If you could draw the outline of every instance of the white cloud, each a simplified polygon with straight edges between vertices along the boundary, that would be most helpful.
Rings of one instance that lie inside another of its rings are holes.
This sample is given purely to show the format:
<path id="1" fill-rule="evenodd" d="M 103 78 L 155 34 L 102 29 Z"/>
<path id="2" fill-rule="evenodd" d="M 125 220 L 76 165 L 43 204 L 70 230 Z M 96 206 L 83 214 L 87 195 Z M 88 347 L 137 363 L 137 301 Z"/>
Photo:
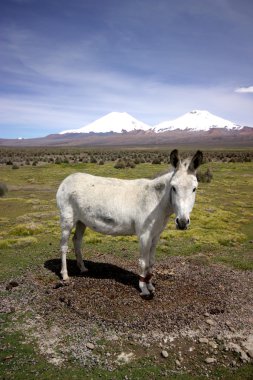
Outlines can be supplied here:
<path id="1" fill-rule="evenodd" d="M 241 87 L 236 89 L 235 92 L 238 93 L 253 93 L 253 86 L 249 86 L 247 87 Z"/>

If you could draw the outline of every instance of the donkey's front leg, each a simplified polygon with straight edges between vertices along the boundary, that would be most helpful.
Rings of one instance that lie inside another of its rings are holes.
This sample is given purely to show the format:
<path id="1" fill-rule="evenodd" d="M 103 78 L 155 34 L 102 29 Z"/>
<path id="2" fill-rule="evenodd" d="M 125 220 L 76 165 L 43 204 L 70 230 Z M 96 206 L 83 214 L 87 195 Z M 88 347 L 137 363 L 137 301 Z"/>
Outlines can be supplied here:
<path id="1" fill-rule="evenodd" d="M 139 285 L 141 292 L 141 296 L 146 296 L 150 295 L 150 291 L 148 290 L 152 290 L 150 287 L 152 274 L 150 271 L 150 251 L 152 243 L 152 239 L 151 239 L 149 234 L 145 234 L 140 236 L 139 243 L 140 241 L 140 256 L 139 260 L 140 266 L 141 271 L 139 281 Z"/>
<path id="2" fill-rule="evenodd" d="M 153 238 L 151 245 L 149 257 L 149 266 L 148 273 L 150 273 L 151 274 L 148 282 L 147 283 L 147 287 L 149 291 L 153 293 L 155 290 L 155 288 L 153 284 L 152 283 L 152 270 L 155 263 L 155 259 L 156 247 L 160 236 L 158 235 L 157 237 Z"/>

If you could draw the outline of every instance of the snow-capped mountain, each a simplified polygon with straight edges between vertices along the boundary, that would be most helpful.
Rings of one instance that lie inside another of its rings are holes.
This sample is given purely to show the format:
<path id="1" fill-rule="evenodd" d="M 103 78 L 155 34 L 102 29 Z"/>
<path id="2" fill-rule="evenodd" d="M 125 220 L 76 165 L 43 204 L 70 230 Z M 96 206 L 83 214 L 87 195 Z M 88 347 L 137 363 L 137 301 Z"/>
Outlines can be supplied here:
<path id="1" fill-rule="evenodd" d="M 123 131 L 129 132 L 135 130 L 148 130 L 152 127 L 136 119 L 127 113 L 125 112 L 112 112 L 108 114 L 85 126 L 78 129 L 71 130 L 67 130 L 60 132 L 60 134 L 73 133 L 87 133 L 91 132 L 96 133 L 100 133 L 113 132 L 120 133 Z"/>
<path id="2" fill-rule="evenodd" d="M 201 110 L 194 110 L 185 114 L 180 117 L 170 121 L 165 121 L 154 126 L 154 131 L 158 133 L 160 132 L 171 131 L 178 129 L 180 130 L 203 131 L 208 131 L 212 128 L 225 128 L 229 130 L 240 130 L 242 127 L 230 121 L 214 115 L 207 111 Z"/>

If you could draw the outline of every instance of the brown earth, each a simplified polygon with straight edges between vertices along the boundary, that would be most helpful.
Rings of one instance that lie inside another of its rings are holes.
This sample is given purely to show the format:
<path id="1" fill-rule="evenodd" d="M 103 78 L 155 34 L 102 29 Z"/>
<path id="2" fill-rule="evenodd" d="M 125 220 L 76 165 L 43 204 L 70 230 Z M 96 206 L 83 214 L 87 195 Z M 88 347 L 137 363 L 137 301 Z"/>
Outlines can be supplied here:
<path id="1" fill-rule="evenodd" d="M 154 357 L 157 362 L 167 360 L 163 355 L 165 350 L 176 368 L 192 373 L 199 372 L 206 375 L 214 365 L 238 368 L 243 362 L 251 362 L 253 354 L 253 273 L 249 271 L 240 271 L 217 265 L 204 265 L 197 260 L 178 258 L 170 258 L 156 265 L 154 280 L 156 291 L 152 299 L 144 299 L 139 296 L 137 263 L 122 258 L 94 254 L 92 261 L 85 262 L 90 272 L 80 277 L 74 260 L 68 260 L 68 267 L 71 278 L 69 285 L 64 284 L 59 278 L 60 260 L 56 259 L 47 261 L 44 268 L 28 272 L 21 278 L 15 279 L 14 283 L 1 284 L 6 290 L 0 311 L 13 315 L 13 328 L 22 330 L 29 341 L 36 341 L 41 352 L 48 360 L 57 365 L 62 365 L 70 354 L 82 365 L 88 366 L 99 365 L 111 370 L 124 362 L 132 361 L 143 356 Z M 28 314 L 32 316 L 25 318 L 23 323 L 17 322 L 19 316 Z M 207 363 L 210 358 L 214 363 Z"/>

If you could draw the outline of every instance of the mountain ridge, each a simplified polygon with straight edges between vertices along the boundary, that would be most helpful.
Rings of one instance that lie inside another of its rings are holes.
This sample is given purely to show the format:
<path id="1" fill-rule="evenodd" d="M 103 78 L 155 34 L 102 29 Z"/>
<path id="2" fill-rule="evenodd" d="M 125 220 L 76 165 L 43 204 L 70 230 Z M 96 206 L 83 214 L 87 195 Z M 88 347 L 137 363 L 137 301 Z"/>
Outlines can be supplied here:
<path id="1" fill-rule="evenodd" d="M 151 126 L 137 119 L 125 112 L 111 112 L 85 126 L 78 129 L 68 130 L 60 132 L 60 134 L 73 133 L 103 133 L 116 132 L 114 133 L 130 132 L 134 130 L 147 130 L 152 128 Z"/>
<path id="2" fill-rule="evenodd" d="M 193 110 L 175 119 L 162 122 L 153 126 L 145 123 L 137 119 L 125 112 L 111 112 L 96 120 L 78 129 L 66 130 L 59 133 L 59 134 L 80 133 L 107 133 L 112 132 L 116 133 L 129 132 L 136 130 L 141 130 L 145 131 L 152 130 L 157 133 L 177 130 L 208 131 L 214 128 L 225 128 L 229 130 L 241 130 L 243 127 L 228 120 L 215 115 L 205 110 Z"/>
<path id="3" fill-rule="evenodd" d="M 12 139 L 0 139 L 0 146 L 19 147 L 30 147 L 47 146 L 62 147 L 67 146 L 86 147 L 90 146 L 94 147 L 137 146 L 159 146 L 204 147 L 212 148 L 223 147 L 253 147 L 253 127 L 240 126 L 211 114 L 207 111 L 201 111 L 195 110 L 180 117 L 172 122 L 165 122 L 158 124 L 154 127 L 144 123 L 126 113 L 110 113 L 90 124 L 89 128 L 83 127 L 80 129 L 65 131 L 38 138 Z M 110 120 L 113 120 L 113 126 Z M 102 124 L 106 121 L 105 125 Z"/>
<path id="4" fill-rule="evenodd" d="M 157 132 L 171 131 L 176 129 L 198 131 L 208 131 L 214 128 L 225 128 L 231 130 L 236 130 L 242 129 L 242 126 L 236 124 L 228 120 L 222 118 L 218 116 L 214 115 L 208 111 L 204 110 L 193 110 L 173 120 L 169 121 L 165 121 L 155 126 L 154 129 Z"/>

